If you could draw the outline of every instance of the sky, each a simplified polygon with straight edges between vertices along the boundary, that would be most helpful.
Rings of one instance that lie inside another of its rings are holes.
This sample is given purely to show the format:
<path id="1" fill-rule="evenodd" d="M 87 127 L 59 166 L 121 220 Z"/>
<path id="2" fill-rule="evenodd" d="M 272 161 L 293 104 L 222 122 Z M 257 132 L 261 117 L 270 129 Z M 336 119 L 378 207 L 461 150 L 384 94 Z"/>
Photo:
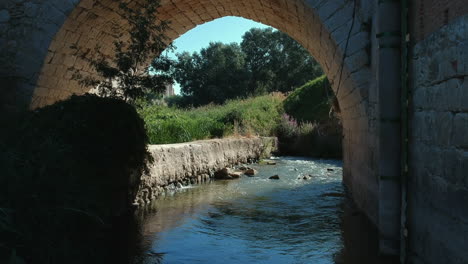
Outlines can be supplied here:
<path id="1" fill-rule="evenodd" d="M 182 35 L 173 42 L 177 49 L 171 54 L 168 55 L 171 57 L 175 57 L 175 53 L 180 53 L 186 51 L 191 53 L 196 51 L 198 52 L 203 48 L 207 47 L 210 42 L 219 42 L 228 43 L 235 42 L 240 43 L 245 32 L 254 27 L 259 28 L 267 28 L 268 26 L 254 21 L 238 17 L 224 17 L 198 26 Z M 180 86 L 176 83 L 174 87 L 176 94 L 180 94 Z"/>

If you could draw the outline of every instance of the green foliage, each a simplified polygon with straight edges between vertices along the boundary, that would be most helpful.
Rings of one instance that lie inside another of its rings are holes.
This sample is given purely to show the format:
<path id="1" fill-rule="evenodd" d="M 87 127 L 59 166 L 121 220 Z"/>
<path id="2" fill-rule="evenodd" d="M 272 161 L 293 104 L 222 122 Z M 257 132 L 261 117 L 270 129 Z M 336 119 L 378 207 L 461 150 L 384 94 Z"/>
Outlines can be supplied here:
<path id="1" fill-rule="evenodd" d="M 0 166 L 2 170 L 0 177 L 0 263 L 6 258 L 23 259 L 28 263 L 104 263 L 95 250 L 103 241 L 103 229 L 109 227 L 114 217 L 123 213 L 133 201 L 139 182 L 139 175 L 147 169 L 147 163 L 152 160 L 147 148 L 148 141 L 143 121 L 132 106 L 122 100 L 86 95 L 84 96 L 73 96 L 69 99 L 16 117 L 16 121 L 8 131 L 3 133 L 0 143 Z"/>
<path id="2" fill-rule="evenodd" d="M 78 70 L 73 77 L 82 85 L 91 88 L 96 88 L 101 96 L 120 98 L 131 102 L 148 94 L 163 92 L 167 84 L 173 82 L 168 73 L 173 62 L 168 57 L 160 54 L 166 49 L 172 50 L 173 46 L 165 44 L 171 40 L 164 34 L 168 28 L 168 22 L 159 20 L 157 16 L 160 5 L 160 0 L 145 0 L 139 2 L 136 8 L 130 7 L 128 3 L 121 1 L 119 6 L 121 18 L 128 23 L 129 29 L 117 36 L 114 42 L 113 54 L 103 54 L 100 46 L 96 46 L 93 54 L 89 56 L 90 50 L 78 50 L 77 53 L 87 62 L 98 75 L 97 79 L 94 75 L 83 76 Z M 154 55 L 162 55 L 154 59 Z"/>
<path id="3" fill-rule="evenodd" d="M 253 29 L 245 33 L 241 46 L 235 43 L 230 44 L 212 43 L 206 48 L 192 54 L 186 53 L 177 54 L 178 59 L 174 67 L 173 75 L 176 81 L 180 83 L 182 92 L 186 99 L 182 103 L 198 106 L 213 103 L 219 104 L 231 99 L 244 98 L 253 95 L 261 95 L 273 92 L 288 92 L 308 81 L 321 75 L 322 71 L 318 64 L 303 47 L 284 33 L 270 29 Z"/>
<path id="4" fill-rule="evenodd" d="M 178 60 L 174 68 L 173 77 L 180 83 L 183 94 L 188 95 L 193 98 L 193 104 L 197 106 L 211 103 L 215 103 L 219 104 L 225 102 L 226 99 L 232 99 L 244 96 L 246 94 L 247 80 L 247 73 L 244 67 L 244 56 L 239 45 L 235 43 L 229 44 L 224 44 L 219 43 L 210 43 L 208 47 L 201 50 L 200 54 L 196 53 L 190 54 L 186 52 L 177 55 Z"/>
<path id="5" fill-rule="evenodd" d="M 325 75 L 307 83 L 290 94 L 284 102 L 284 108 L 286 113 L 300 122 L 317 122 L 321 123 L 330 120 L 329 113 L 331 106 L 330 99 L 333 95 L 329 82 Z"/>
<path id="6" fill-rule="evenodd" d="M 274 135 L 278 123 L 283 112 L 282 105 L 283 96 L 277 94 L 273 94 L 249 99 L 228 101 L 225 105 L 220 106 L 212 105 L 191 109 L 185 110 L 161 106 L 148 105 L 141 108 L 139 112 L 142 117 L 145 121 L 150 141 L 153 144 L 175 143 L 192 141 L 202 139 L 217 138 L 234 135 L 250 136 L 254 135 L 269 136 Z"/>
<path id="7" fill-rule="evenodd" d="M 314 79 L 323 74 L 321 68 L 309 52 L 305 49 L 296 41 L 283 32 L 269 28 L 263 29 L 253 28 L 244 34 L 241 46 L 246 58 L 246 67 L 250 74 L 249 87 L 251 93 L 255 94 L 259 94 L 276 91 L 281 92 L 289 92 L 303 84 L 309 80 Z"/>
<path id="8" fill-rule="evenodd" d="M 164 100 L 169 107 L 181 108 L 185 108 L 193 106 L 192 98 L 188 96 L 180 95 L 174 95 L 172 96 L 171 96 L 164 98 Z"/>
<path id="9" fill-rule="evenodd" d="M 277 135 L 279 139 L 279 150 L 284 155 L 293 155 L 310 156 L 320 158 L 342 158 L 342 145 L 341 138 L 342 130 L 341 126 L 336 119 L 330 120 L 322 124 L 306 122 L 299 123 L 293 118 L 286 114 L 284 114 L 278 126 Z"/>
<path id="10" fill-rule="evenodd" d="M 301 155 L 325 158 L 341 158 L 342 154 L 342 147 L 341 142 L 342 128 L 339 119 L 329 115 L 333 100 L 333 92 L 325 75 L 318 78 L 309 82 L 292 92 L 284 101 L 284 109 L 286 113 L 282 118 L 281 122 L 278 127 L 279 146 L 282 153 L 292 155 Z"/>

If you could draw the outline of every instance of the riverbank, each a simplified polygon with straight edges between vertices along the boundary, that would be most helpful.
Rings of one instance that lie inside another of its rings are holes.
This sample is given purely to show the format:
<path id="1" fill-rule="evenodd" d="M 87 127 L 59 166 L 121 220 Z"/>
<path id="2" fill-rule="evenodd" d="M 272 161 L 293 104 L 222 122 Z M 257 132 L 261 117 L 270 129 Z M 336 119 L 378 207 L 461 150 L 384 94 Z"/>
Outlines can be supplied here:
<path id="1" fill-rule="evenodd" d="M 339 106 L 333 106 L 329 96 L 332 92 L 328 80 L 323 76 L 302 86 L 289 95 L 277 93 L 228 101 L 224 104 L 218 105 L 211 104 L 199 107 L 178 108 L 173 105 L 168 106 L 147 102 L 142 104 L 137 110 L 145 123 L 150 144 L 168 144 L 189 142 L 199 140 L 237 136 L 278 137 L 280 142 L 279 149 L 282 155 L 291 155 L 308 156 L 316 158 L 342 158 L 342 127 L 339 117 Z M 330 108 L 334 109 L 331 114 Z"/>
<path id="2" fill-rule="evenodd" d="M 168 191 L 191 184 L 202 183 L 207 181 L 214 177 L 214 173 L 224 168 L 239 164 L 251 163 L 262 158 L 268 157 L 277 150 L 277 139 L 273 137 L 256 137 L 254 138 L 230 138 L 206 140 L 177 144 L 149 145 L 149 151 L 154 159 L 154 163 L 150 167 L 149 173 L 145 174 L 141 177 L 141 183 L 134 204 L 140 206 L 147 204 L 157 197 Z"/>

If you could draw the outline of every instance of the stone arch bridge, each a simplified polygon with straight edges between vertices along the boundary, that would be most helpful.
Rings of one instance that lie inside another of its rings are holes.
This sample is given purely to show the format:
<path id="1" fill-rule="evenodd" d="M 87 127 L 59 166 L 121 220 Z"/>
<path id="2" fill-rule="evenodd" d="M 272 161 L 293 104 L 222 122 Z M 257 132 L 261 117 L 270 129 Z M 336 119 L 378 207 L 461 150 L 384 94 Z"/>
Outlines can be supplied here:
<path id="1" fill-rule="evenodd" d="M 168 36 L 174 39 L 198 25 L 225 16 L 240 16 L 272 26 L 288 34 L 304 46 L 322 66 L 332 85 L 341 108 L 344 132 L 344 180 L 358 206 L 380 230 L 380 251 L 386 254 L 400 254 L 411 263 L 468 263 L 468 256 L 465 248 L 468 243 L 468 119 L 468 3 L 464 0 L 414 0 L 408 5 L 402 0 L 162 0 L 161 18 L 172 21 Z M 1 0 L 0 5 L 0 108 L 2 112 L 23 108 L 37 108 L 85 91 L 72 78 L 72 73 L 76 70 L 89 74 L 94 74 L 86 63 L 76 55 L 78 50 L 93 49 L 99 42 L 102 53 L 110 53 L 113 37 L 127 28 L 116 11 L 117 3 L 113 0 Z"/>

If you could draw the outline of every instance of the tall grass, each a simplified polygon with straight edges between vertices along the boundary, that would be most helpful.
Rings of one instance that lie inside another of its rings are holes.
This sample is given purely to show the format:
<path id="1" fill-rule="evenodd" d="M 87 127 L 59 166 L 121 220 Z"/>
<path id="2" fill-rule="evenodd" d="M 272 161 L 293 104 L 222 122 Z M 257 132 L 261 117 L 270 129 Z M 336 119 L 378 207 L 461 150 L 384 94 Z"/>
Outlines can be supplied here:
<path id="1" fill-rule="evenodd" d="M 284 114 L 279 125 L 278 126 L 277 135 L 279 139 L 279 149 L 282 154 L 287 155 L 293 155 L 308 156 L 324 158 L 342 158 L 341 135 L 342 134 L 341 125 L 335 121 L 331 121 L 324 123 L 299 122 L 291 116 Z"/>
<path id="2" fill-rule="evenodd" d="M 232 100 L 223 105 L 212 105 L 186 110 L 158 105 L 145 105 L 139 110 L 139 114 L 145 121 L 149 139 L 151 144 L 161 144 L 187 142 L 195 140 L 233 136 L 271 136 L 275 134 L 277 126 L 280 121 L 283 110 L 282 103 L 285 97 L 280 94 L 271 94 L 263 96 L 239 100 Z"/>

